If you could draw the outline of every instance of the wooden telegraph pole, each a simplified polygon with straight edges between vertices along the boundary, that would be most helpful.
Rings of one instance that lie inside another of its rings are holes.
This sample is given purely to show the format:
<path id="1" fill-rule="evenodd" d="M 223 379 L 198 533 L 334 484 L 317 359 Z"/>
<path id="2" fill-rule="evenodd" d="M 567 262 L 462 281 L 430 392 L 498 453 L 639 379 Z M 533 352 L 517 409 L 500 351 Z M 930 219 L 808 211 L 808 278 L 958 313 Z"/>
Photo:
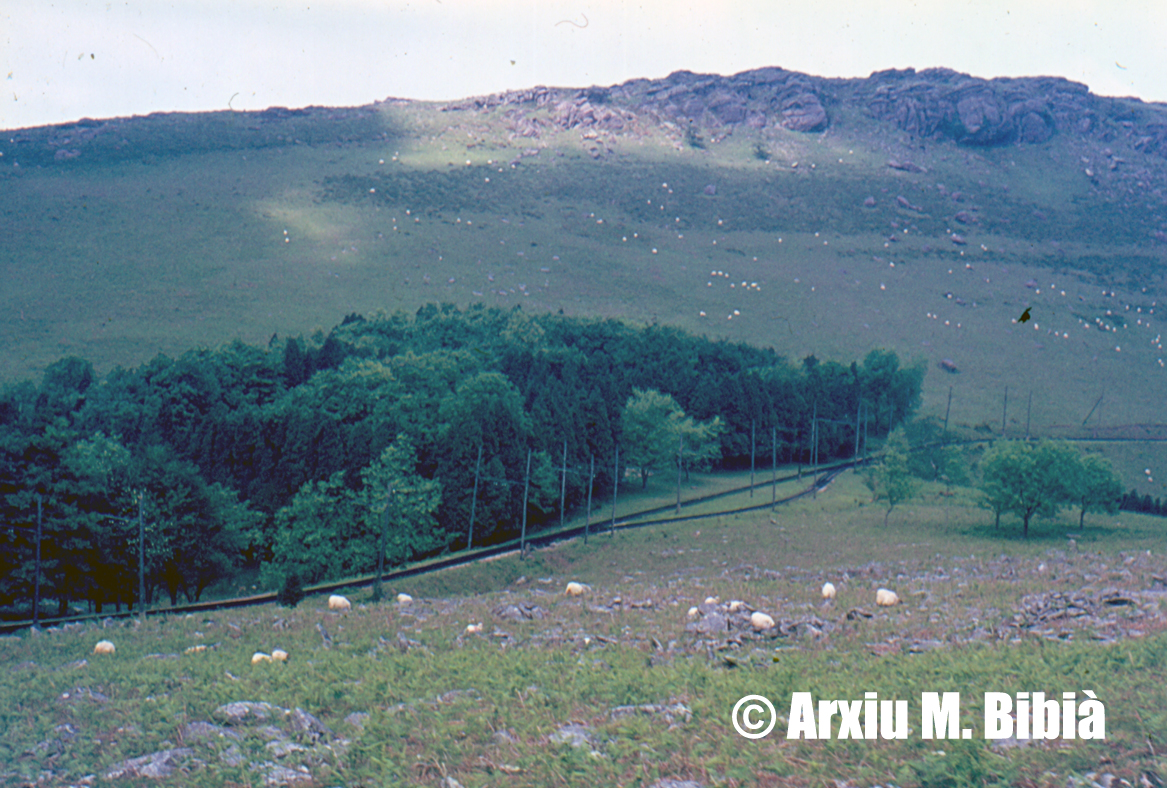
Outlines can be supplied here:
<path id="1" fill-rule="evenodd" d="M 615 464 L 613 482 L 613 492 L 611 520 L 609 535 L 613 537 L 616 515 L 616 505 L 619 480 L 619 463 L 618 458 L 619 450 L 617 444 L 615 448 Z"/>
<path id="2" fill-rule="evenodd" d="M 776 426 L 772 426 L 772 505 L 776 504 L 776 476 L 777 454 L 776 431 Z"/>
<path id="3" fill-rule="evenodd" d="M 143 624 L 145 620 L 146 600 L 145 594 L 144 573 L 145 554 L 144 549 L 144 516 L 143 512 L 144 500 L 144 489 L 138 491 L 139 513 L 138 511 L 139 531 L 139 596 L 140 616 Z"/>
<path id="4" fill-rule="evenodd" d="M 1002 428 L 1002 437 L 1006 437 L 1006 418 L 1007 412 L 1008 390 L 1008 386 L 1006 385 L 1004 394 L 1003 403 Z"/>
<path id="5" fill-rule="evenodd" d="M 42 530 L 42 496 L 39 492 L 36 496 L 37 506 L 36 553 L 33 610 L 33 626 L 38 625 L 39 619 L 40 584 L 41 572 L 41 552 Z"/>
<path id="6" fill-rule="evenodd" d="M 561 485 L 560 520 L 560 527 L 562 528 L 564 524 L 565 512 L 566 471 L 567 447 L 567 441 L 565 438 L 563 446 L 562 464 Z"/>
<path id="7" fill-rule="evenodd" d="M 468 535 L 467 550 L 472 549 L 472 541 L 478 491 L 483 448 L 480 442 L 476 464 L 473 492 Z"/>
<path id="8" fill-rule="evenodd" d="M 590 456 L 589 479 L 587 505 L 587 510 L 585 520 L 584 542 L 585 546 L 587 543 L 590 521 L 590 517 L 592 505 L 592 494 L 593 490 L 595 473 L 594 468 L 594 454 Z"/>
<path id="9" fill-rule="evenodd" d="M 526 554 L 525 539 L 527 520 L 527 504 L 528 500 L 531 458 L 531 449 L 529 448 L 528 453 L 524 486 L 521 533 L 520 548 L 520 558 L 525 559 Z"/>
<path id="10" fill-rule="evenodd" d="M 752 419 L 751 424 L 751 471 L 749 497 L 753 498 L 755 479 L 755 450 L 756 446 L 755 435 L 755 423 Z"/>

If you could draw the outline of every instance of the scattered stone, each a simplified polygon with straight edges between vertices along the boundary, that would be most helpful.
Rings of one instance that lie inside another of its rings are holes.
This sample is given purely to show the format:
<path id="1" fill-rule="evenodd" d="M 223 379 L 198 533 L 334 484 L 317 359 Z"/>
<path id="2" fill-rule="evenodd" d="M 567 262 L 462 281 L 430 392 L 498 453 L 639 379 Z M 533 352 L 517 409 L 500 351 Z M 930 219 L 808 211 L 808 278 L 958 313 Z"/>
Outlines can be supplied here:
<path id="1" fill-rule="evenodd" d="M 926 173 L 926 169 L 917 165 L 910 161 L 905 161 L 901 162 L 893 159 L 887 162 L 886 166 L 893 169 L 915 173 Z"/>
<path id="2" fill-rule="evenodd" d="M 365 712 L 352 712 L 344 718 L 344 722 L 362 731 L 370 717 L 369 713 Z"/>
<path id="3" fill-rule="evenodd" d="M 656 704 L 647 704 L 636 706 L 621 706 L 611 709 L 609 713 L 610 718 L 614 720 L 635 715 L 643 715 L 663 718 L 671 727 L 678 721 L 689 722 L 692 715 L 691 709 L 687 705 L 678 702 L 666 705 Z"/>
<path id="4" fill-rule="evenodd" d="M 197 741 L 215 737 L 227 738 L 239 741 L 240 737 L 237 732 L 206 721 L 195 721 L 183 725 L 179 730 L 183 741 Z"/>
<path id="5" fill-rule="evenodd" d="M 242 765 L 246 759 L 239 746 L 235 744 L 231 744 L 227 749 L 220 753 L 220 760 L 227 765 L 231 767 L 237 767 Z"/>
<path id="6" fill-rule="evenodd" d="M 705 788 L 704 784 L 696 781 L 686 780 L 679 780 L 671 778 L 664 778 L 651 785 L 650 788 Z"/>
<path id="7" fill-rule="evenodd" d="M 540 606 L 529 603 L 520 602 L 509 604 L 501 605 L 491 610 L 492 614 L 499 618 L 506 620 L 516 621 L 537 619 L 540 620 L 544 618 L 545 612 Z"/>
<path id="8" fill-rule="evenodd" d="M 577 724 L 569 724 L 560 727 L 550 738 L 551 743 L 565 743 L 575 748 L 586 746 L 592 748 L 597 744 L 597 740 L 592 731 L 589 727 Z"/>
<path id="9" fill-rule="evenodd" d="M 868 208 L 872 208 L 876 206 L 876 199 L 872 196 L 868 196 L 864 201 L 863 205 Z"/>
<path id="10" fill-rule="evenodd" d="M 278 739 L 270 742 L 265 746 L 265 750 L 271 754 L 274 758 L 283 758 L 294 752 L 301 751 L 306 751 L 306 748 L 294 742 L 289 741 L 285 739 Z"/>
<path id="11" fill-rule="evenodd" d="M 292 785 L 312 781 L 313 777 L 307 768 L 302 765 L 291 769 L 268 762 L 255 765 L 251 768 L 256 771 L 264 770 L 264 786 L 272 786 Z"/>
<path id="12" fill-rule="evenodd" d="M 176 769 L 180 767 L 183 760 L 193 755 L 193 750 L 189 748 L 171 748 L 135 758 L 124 760 L 110 767 L 105 773 L 104 778 L 110 780 L 128 777 L 137 777 L 160 778 L 169 777 Z"/>
<path id="13" fill-rule="evenodd" d="M 305 736 L 314 742 L 322 738 L 327 739 L 332 737 L 332 731 L 313 715 L 297 707 L 293 709 L 288 718 L 290 727 L 293 733 Z"/>
<path id="14" fill-rule="evenodd" d="M 264 720 L 289 713 L 289 711 L 265 702 L 249 702 L 245 701 L 226 704 L 217 708 L 213 715 L 223 719 L 229 724 L 234 725 L 251 722 L 257 720 Z"/>

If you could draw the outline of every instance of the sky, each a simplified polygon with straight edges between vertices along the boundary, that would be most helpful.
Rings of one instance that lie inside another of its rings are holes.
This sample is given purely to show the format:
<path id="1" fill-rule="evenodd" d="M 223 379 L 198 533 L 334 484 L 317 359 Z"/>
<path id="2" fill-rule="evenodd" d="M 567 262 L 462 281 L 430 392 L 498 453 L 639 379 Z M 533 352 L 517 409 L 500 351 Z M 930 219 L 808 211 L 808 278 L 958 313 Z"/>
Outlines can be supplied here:
<path id="1" fill-rule="evenodd" d="M 982 77 L 1056 75 L 1087 84 L 1094 93 L 1167 102 L 1167 2 L 1152 0 L 647 0 L 327 0 L 295 3 L 249 0 L 193 0 L 97 2 L 82 0 L 0 0 L 0 128 L 6 129 L 163 111 L 248 110 L 272 106 L 361 105 L 388 97 L 447 100 L 539 85 L 575 87 L 616 84 L 637 77 L 658 78 L 677 70 L 725 74 L 771 65 L 821 76 L 864 77 L 879 69 L 945 67 Z"/>

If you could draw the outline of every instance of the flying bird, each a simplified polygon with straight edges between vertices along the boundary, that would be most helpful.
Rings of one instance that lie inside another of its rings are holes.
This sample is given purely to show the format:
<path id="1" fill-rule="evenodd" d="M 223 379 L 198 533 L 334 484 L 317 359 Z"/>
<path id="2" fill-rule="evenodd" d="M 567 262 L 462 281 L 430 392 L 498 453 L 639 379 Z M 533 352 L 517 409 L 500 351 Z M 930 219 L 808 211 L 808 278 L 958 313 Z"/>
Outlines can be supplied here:
<path id="1" fill-rule="evenodd" d="M 1022 314 L 1018 320 L 1018 322 L 1023 323 L 1029 320 L 1031 316 L 1030 313 L 1030 308 L 1027 307 Z"/>

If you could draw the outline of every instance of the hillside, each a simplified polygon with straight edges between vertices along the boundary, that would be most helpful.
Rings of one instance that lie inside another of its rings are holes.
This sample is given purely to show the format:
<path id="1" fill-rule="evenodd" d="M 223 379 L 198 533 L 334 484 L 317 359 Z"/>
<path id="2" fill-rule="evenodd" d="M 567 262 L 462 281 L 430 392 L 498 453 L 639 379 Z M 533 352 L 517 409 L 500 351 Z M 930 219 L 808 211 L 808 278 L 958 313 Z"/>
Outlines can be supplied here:
<path id="1" fill-rule="evenodd" d="M 1154 392 L 1162 389 L 1161 342 L 1154 310 L 1163 284 L 1167 107 L 1093 96 L 1081 85 L 1055 78 L 981 80 L 945 70 L 881 72 L 864 79 L 823 79 L 774 68 L 724 77 L 686 73 L 605 88 L 536 88 L 445 104 L 390 100 L 366 107 L 154 115 L 12 131 L 3 150 L 0 263 L 5 274 L 0 324 L 9 340 L 1 353 L 6 381 L 37 375 L 62 354 L 85 356 L 104 369 L 239 338 L 256 343 L 334 325 L 344 313 L 417 308 L 437 300 L 652 321 L 772 347 L 785 356 L 860 357 L 876 345 L 928 359 L 924 411 L 943 415 L 949 384 L 955 387 L 952 419 L 963 424 L 999 424 L 1004 386 L 1015 403 L 1032 392 L 1033 424 L 1079 424 L 1113 380 L 1123 383 L 1090 418 L 1100 426 L 1160 421 Z M 1022 430 L 1027 416 L 1011 406 L 1007 417 Z M 1028 306 L 1035 318 L 1025 326 L 1012 323 Z M 946 375 L 936 365 L 947 358 L 958 371 Z"/>

